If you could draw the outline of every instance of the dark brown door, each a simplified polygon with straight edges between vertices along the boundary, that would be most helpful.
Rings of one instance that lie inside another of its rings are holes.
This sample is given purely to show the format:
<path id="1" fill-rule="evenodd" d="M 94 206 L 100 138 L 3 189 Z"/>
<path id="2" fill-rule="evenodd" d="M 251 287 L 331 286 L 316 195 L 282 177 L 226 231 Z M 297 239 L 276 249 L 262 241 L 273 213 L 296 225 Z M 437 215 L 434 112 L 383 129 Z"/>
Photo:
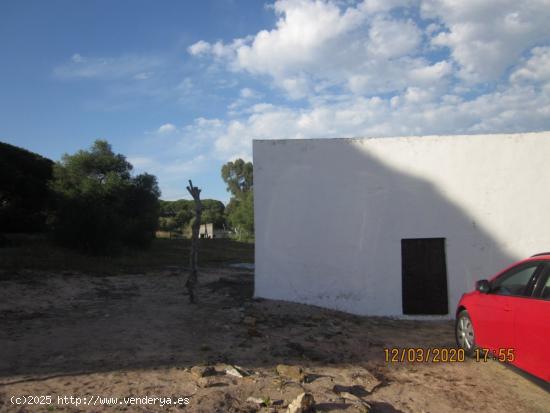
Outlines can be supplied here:
<path id="1" fill-rule="evenodd" d="M 401 243 L 402 251 L 402 290 L 403 314 L 448 314 L 447 274 L 446 269 L 445 238 L 420 238 L 418 239 L 402 239 Z"/>

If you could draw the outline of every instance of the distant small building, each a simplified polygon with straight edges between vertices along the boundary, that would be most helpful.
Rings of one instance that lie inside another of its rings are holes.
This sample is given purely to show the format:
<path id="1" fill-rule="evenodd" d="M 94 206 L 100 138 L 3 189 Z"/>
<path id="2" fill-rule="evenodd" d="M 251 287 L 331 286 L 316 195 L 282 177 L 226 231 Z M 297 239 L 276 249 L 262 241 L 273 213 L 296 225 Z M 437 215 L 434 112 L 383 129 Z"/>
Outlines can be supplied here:
<path id="1" fill-rule="evenodd" d="M 231 233 L 230 231 L 224 229 L 216 228 L 213 223 L 206 223 L 200 225 L 199 234 L 199 238 L 211 238 L 209 239 L 218 238 L 229 238 Z"/>

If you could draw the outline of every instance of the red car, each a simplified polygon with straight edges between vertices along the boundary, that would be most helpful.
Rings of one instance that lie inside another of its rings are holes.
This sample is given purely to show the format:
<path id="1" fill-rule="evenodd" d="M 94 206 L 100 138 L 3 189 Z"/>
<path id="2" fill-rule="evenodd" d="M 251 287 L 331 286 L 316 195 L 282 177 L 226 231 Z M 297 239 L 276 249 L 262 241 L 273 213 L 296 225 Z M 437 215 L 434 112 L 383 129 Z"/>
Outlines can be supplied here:
<path id="1" fill-rule="evenodd" d="M 469 355 L 474 357 L 479 361 L 490 359 L 508 362 L 550 383 L 550 252 L 535 255 L 514 264 L 488 280 L 481 280 L 476 283 L 476 290 L 463 295 L 457 307 L 455 329 L 457 344 Z"/>

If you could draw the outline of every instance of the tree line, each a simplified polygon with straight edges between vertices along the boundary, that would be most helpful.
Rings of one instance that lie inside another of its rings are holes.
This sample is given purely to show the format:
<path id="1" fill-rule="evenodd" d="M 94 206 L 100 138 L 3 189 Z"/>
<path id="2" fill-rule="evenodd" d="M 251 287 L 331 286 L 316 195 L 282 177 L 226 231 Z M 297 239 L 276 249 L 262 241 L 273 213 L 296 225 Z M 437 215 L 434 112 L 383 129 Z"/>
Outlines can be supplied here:
<path id="1" fill-rule="evenodd" d="M 192 201 L 185 200 L 171 201 L 160 200 L 160 192 L 156 177 L 148 173 L 132 174 L 133 168 L 124 155 L 114 153 L 110 144 L 98 139 L 88 150 L 81 150 L 71 155 L 65 154 L 58 163 L 21 148 L 0 142 L 0 233 L 49 231 L 60 244 L 91 253 L 115 253 L 125 247 L 145 248 L 149 246 L 157 229 L 173 230 L 189 226 L 193 218 Z M 239 160 L 223 165 L 222 176 L 232 196 L 227 208 L 221 201 L 210 199 L 204 200 L 203 223 L 212 223 L 219 228 L 232 228 L 237 239 L 247 241 L 253 240 L 253 221 L 252 164 Z"/>
<path id="2" fill-rule="evenodd" d="M 202 215 L 202 223 L 213 223 L 215 228 L 231 229 L 236 239 L 242 241 L 253 241 L 254 233 L 253 210 L 253 166 L 251 162 L 246 162 L 240 159 L 224 164 L 221 171 L 222 178 L 227 185 L 227 189 L 232 195 L 227 207 L 221 201 L 210 199 L 201 200 L 203 208 Z M 159 229 L 166 231 L 183 232 L 191 226 L 194 213 L 194 201 L 181 199 L 176 201 L 160 201 L 160 208 Z"/>
<path id="3" fill-rule="evenodd" d="M 166 231 L 182 232 L 191 225 L 194 214 L 194 200 L 189 200 L 181 199 L 176 201 L 170 201 L 160 200 L 160 206 L 159 229 Z M 221 201 L 210 199 L 205 199 L 201 201 L 203 207 L 201 223 L 213 223 L 216 228 L 226 228 L 225 206 Z"/>

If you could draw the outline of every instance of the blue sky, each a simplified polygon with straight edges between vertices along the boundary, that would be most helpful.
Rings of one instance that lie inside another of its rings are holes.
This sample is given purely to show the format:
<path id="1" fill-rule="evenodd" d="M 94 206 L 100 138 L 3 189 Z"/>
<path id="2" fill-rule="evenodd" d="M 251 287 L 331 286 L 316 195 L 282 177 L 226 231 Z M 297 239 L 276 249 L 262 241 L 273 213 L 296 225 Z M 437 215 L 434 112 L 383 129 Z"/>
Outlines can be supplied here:
<path id="1" fill-rule="evenodd" d="M 228 201 L 228 195 L 219 174 L 222 163 L 237 157 L 251 159 L 251 139 L 275 139 L 537 131 L 550 129 L 550 6 L 547 0 L 510 1 L 506 0 L 405 0 L 327 1 L 289 0 L 262 3 L 258 1 L 0 1 L 0 139 L 55 159 L 89 146 L 97 138 L 107 139 L 116 151 L 126 155 L 138 171 L 147 171 L 158 176 L 164 199 L 188 198 L 184 188 L 189 177 L 203 189 L 203 196 Z"/>

